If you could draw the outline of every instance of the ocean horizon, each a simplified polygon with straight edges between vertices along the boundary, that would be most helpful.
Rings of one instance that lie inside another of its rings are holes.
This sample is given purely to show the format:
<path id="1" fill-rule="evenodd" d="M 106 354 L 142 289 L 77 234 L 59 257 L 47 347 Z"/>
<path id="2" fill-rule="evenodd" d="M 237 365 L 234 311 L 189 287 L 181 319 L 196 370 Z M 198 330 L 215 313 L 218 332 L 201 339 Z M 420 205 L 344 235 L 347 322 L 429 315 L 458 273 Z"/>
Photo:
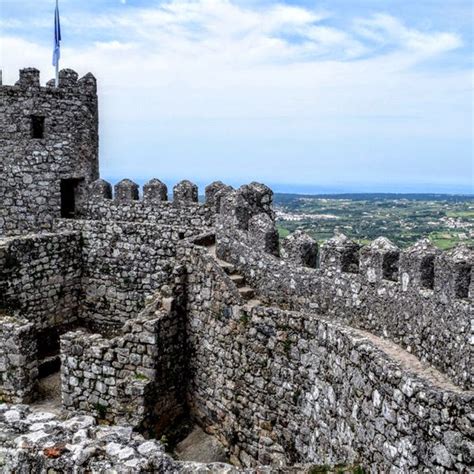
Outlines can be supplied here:
<path id="1" fill-rule="evenodd" d="M 402 184 L 356 183 L 336 184 L 332 185 L 318 184 L 275 183 L 263 180 L 260 181 L 271 187 L 274 192 L 278 194 L 319 195 L 362 194 L 394 194 L 398 195 L 403 194 L 451 195 L 474 196 L 474 186 L 451 184 Z M 168 187 L 169 192 L 172 191 L 173 186 L 181 180 L 180 178 L 160 178 Z M 199 188 L 199 194 L 203 196 L 205 187 L 214 180 L 211 179 L 207 181 L 197 180 L 193 181 Z M 229 179 L 222 179 L 223 182 L 234 187 L 238 187 L 246 183 Z M 141 187 L 151 178 L 134 178 L 130 178 Z M 110 177 L 106 176 L 105 179 L 113 185 L 125 177 Z"/>

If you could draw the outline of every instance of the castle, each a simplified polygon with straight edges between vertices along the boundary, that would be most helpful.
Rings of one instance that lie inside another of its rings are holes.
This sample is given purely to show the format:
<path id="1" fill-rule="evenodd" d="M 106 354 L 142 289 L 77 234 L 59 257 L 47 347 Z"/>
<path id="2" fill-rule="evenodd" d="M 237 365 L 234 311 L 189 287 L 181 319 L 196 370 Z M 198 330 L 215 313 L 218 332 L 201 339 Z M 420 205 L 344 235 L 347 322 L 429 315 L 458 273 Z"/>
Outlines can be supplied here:
<path id="1" fill-rule="evenodd" d="M 50 82 L 42 88 L 37 69 L 23 69 L 15 86 L 0 86 L 0 360 L 0 464 L 3 472 L 239 472 L 318 472 L 314 466 L 331 465 L 358 466 L 368 472 L 469 472 L 474 464 L 472 383 L 473 249 L 461 246 L 443 253 L 424 240 L 403 252 L 383 237 L 363 247 L 339 233 L 321 246 L 300 231 L 279 242 L 272 205 L 272 190 L 257 182 L 234 189 L 218 181 L 205 188 L 205 203 L 198 203 L 198 187 L 186 180 L 173 187 L 173 199 L 169 202 L 167 186 L 153 178 L 141 190 L 127 178 L 114 186 L 99 178 L 98 147 L 98 103 L 95 79 L 90 73 L 79 79 L 75 71 L 61 70 L 58 89 Z M 230 464 L 201 464 L 176 460 L 165 453 L 159 437 L 183 415 L 213 435 L 225 449 Z M 60 378 L 61 406 L 58 412 L 35 408 L 42 379 L 56 373 Z"/>

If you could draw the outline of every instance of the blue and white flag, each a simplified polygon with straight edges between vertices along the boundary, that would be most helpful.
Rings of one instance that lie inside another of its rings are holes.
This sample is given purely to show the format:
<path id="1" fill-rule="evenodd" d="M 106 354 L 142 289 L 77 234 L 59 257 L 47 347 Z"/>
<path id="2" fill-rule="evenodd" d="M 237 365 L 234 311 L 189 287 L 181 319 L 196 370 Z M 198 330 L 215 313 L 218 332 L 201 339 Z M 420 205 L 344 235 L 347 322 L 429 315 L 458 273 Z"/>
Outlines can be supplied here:
<path id="1" fill-rule="evenodd" d="M 60 20 L 58 2 L 58 0 L 56 0 L 55 16 L 54 21 L 55 25 L 54 26 L 54 43 L 53 62 L 53 66 L 59 66 L 60 52 L 61 33 Z"/>

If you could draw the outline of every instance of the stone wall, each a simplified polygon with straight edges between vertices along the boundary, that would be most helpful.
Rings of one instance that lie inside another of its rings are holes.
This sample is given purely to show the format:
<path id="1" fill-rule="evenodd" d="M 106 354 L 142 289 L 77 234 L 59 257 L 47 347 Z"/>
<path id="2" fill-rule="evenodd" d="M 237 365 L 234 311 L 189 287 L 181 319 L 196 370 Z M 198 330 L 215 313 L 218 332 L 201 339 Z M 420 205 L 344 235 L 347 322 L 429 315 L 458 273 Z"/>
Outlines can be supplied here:
<path id="1" fill-rule="evenodd" d="M 81 251 L 81 240 L 79 232 L 66 232 L 39 234 L 8 238 L 0 241 L 0 308 L 12 315 L 21 317 L 32 323 L 37 331 L 64 325 L 75 322 L 78 318 L 82 268 Z"/>
<path id="2" fill-rule="evenodd" d="M 156 223 L 197 230 L 198 233 L 213 226 L 215 221 L 215 209 L 207 204 L 201 204 L 193 200 L 184 201 L 176 199 L 170 203 L 161 195 L 154 192 L 160 182 L 159 189 L 164 191 L 166 196 L 166 186 L 158 180 L 154 179 L 144 185 L 142 197 L 140 195 L 138 185 L 127 179 L 116 184 L 114 196 L 111 185 L 104 180 L 100 180 L 92 184 L 85 211 L 87 219 L 99 220 Z"/>
<path id="3" fill-rule="evenodd" d="M 183 318 L 177 309 L 175 299 L 169 295 L 164 297 L 160 294 L 134 319 L 125 323 L 118 336 L 111 338 L 107 338 L 98 334 L 89 334 L 83 331 L 69 332 L 61 337 L 61 378 L 63 406 L 67 409 L 92 413 L 100 419 L 127 424 L 143 430 L 153 430 L 155 435 L 159 426 L 164 427 L 184 411 L 184 393 L 185 363 Z"/>
<path id="4" fill-rule="evenodd" d="M 428 370 L 410 360 L 413 356 L 383 340 L 354 329 L 345 328 L 306 311 L 293 312 L 271 307 L 237 305 L 233 298 L 226 299 L 219 288 L 228 286 L 219 273 L 203 269 L 195 258 L 191 258 L 189 268 L 187 336 L 190 354 L 188 397 L 192 415 L 210 432 L 214 434 L 230 449 L 232 462 L 248 466 L 260 464 L 289 465 L 303 461 L 317 464 L 360 463 L 373 472 L 403 471 L 442 472 L 446 469 L 464 471 L 472 462 L 473 447 L 469 439 L 469 412 L 473 397 L 472 392 L 463 392 L 452 384 L 439 372 Z M 196 274 L 209 276 L 196 278 Z"/>
<path id="5" fill-rule="evenodd" d="M 20 79 L 15 86 L 0 86 L 0 236 L 24 233 L 31 230 L 50 229 L 53 219 L 61 216 L 61 180 L 74 179 L 76 188 L 76 209 L 79 213 L 87 185 L 98 178 L 98 109 L 95 77 L 89 74 L 78 80 L 78 75 L 70 70 L 60 71 L 59 88 L 48 82 L 48 87 L 40 87 L 39 70 L 25 69 L 20 72 Z"/>
<path id="6" fill-rule="evenodd" d="M 436 253 L 433 257 L 432 250 L 421 244 L 398 254 L 394 271 L 386 279 L 383 272 L 384 260 L 379 248 L 360 249 L 340 236 L 326 243 L 321 250 L 320 268 L 313 269 L 295 265 L 251 246 L 246 232 L 238 229 L 222 230 L 218 233 L 217 252 L 219 257 L 235 265 L 263 301 L 291 309 L 307 309 L 331 316 L 340 321 L 388 338 L 444 372 L 456 383 L 468 390 L 472 385 L 472 360 L 470 356 L 471 319 L 473 310 L 473 291 L 468 287 L 474 252 L 466 248 L 461 248 L 451 252 Z M 432 271 L 427 281 L 422 278 L 425 258 L 432 263 Z"/>
<path id="7" fill-rule="evenodd" d="M 175 265 L 176 245 L 183 238 L 193 235 L 193 228 L 174 227 L 153 223 L 126 222 L 120 221 L 92 221 L 63 219 L 56 222 L 56 229 L 76 230 L 82 234 L 82 261 L 83 269 L 82 278 L 83 298 L 81 308 L 81 318 L 83 322 L 98 325 L 121 325 L 138 314 L 144 307 L 146 297 L 151 295 L 168 281 Z"/>
<path id="8" fill-rule="evenodd" d="M 31 402 L 34 398 L 38 372 L 37 349 L 37 342 L 33 324 L 23 319 L 12 317 L 0 312 L 0 402 L 26 403 Z"/>

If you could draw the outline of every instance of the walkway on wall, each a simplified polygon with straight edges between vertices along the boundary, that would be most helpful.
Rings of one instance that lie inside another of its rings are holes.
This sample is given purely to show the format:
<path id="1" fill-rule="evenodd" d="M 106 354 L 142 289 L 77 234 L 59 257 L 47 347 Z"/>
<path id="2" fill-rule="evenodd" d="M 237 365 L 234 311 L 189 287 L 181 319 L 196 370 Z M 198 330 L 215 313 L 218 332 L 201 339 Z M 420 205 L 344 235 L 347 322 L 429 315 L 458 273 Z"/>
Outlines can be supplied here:
<path id="1" fill-rule="evenodd" d="M 427 381 L 433 385 L 444 390 L 448 390 L 459 393 L 466 391 L 453 383 L 448 376 L 444 374 L 429 364 L 420 360 L 418 357 L 404 349 L 399 345 L 387 339 L 375 335 L 369 332 L 350 326 L 351 330 L 358 334 L 360 337 L 366 339 L 395 363 L 399 364 L 401 368 Z M 237 288 L 243 300 L 246 301 L 246 306 L 254 307 L 263 305 L 268 307 L 256 295 L 256 291 L 247 284 L 243 275 L 238 272 L 234 265 L 218 258 L 216 254 L 216 244 L 213 242 L 201 244 L 207 249 L 209 254 L 228 275 Z M 327 319 L 320 315 L 315 314 L 316 318 Z"/>
<path id="2" fill-rule="evenodd" d="M 444 374 L 427 363 L 422 361 L 417 357 L 407 351 L 397 344 L 387 339 L 382 338 L 369 332 L 350 327 L 363 337 L 367 339 L 404 369 L 428 381 L 434 385 L 445 390 L 449 390 L 459 393 L 465 390 L 456 385 Z"/>

